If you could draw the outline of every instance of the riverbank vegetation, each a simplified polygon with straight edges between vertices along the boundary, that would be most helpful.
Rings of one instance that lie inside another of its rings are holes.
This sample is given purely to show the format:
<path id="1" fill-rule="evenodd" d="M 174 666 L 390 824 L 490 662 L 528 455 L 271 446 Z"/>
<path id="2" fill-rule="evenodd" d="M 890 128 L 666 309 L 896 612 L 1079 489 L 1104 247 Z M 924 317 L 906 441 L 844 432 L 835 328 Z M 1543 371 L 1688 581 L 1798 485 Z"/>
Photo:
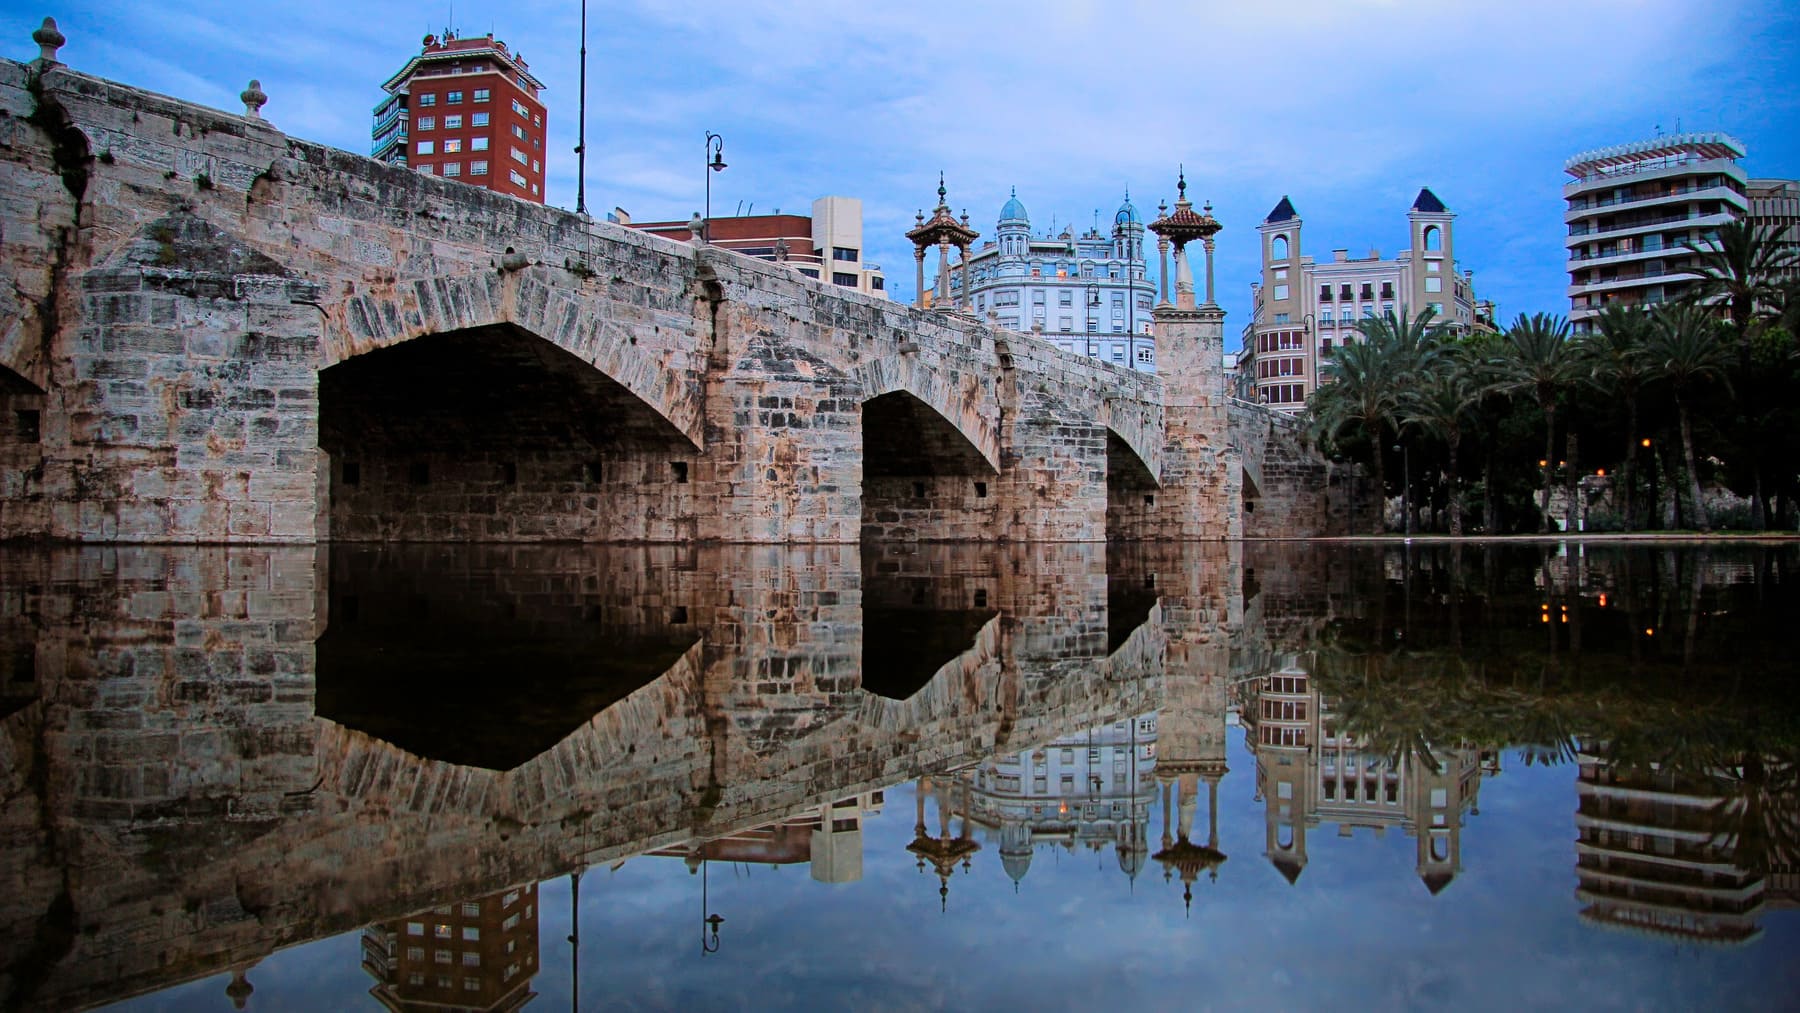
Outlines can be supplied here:
<path id="1" fill-rule="evenodd" d="M 1325 453 L 1365 464 L 1385 505 L 1392 496 L 1403 500 L 1404 530 L 1495 534 L 1552 530 L 1627 531 L 1679 529 L 1795 530 L 1800 524 L 1800 278 L 1800 253 L 1777 231 L 1735 223 L 1720 227 L 1716 240 L 1688 247 L 1693 281 L 1683 299 L 1646 308 L 1609 307 L 1580 334 L 1561 316 L 1522 313 L 1506 331 L 1454 335 L 1429 311 L 1391 313 L 1362 321 L 1360 341 L 1337 348 L 1306 411 L 1315 437 Z M 1707 488 L 1734 493 L 1739 504 L 1726 513 L 1708 505 Z"/>

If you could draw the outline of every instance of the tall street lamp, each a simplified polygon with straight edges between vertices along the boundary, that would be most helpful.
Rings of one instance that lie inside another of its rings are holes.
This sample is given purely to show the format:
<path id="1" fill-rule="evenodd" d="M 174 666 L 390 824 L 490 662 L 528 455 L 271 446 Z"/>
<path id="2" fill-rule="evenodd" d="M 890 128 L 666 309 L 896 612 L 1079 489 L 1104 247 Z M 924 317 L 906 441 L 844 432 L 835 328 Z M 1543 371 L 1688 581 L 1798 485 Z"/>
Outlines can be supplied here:
<path id="1" fill-rule="evenodd" d="M 580 54 L 578 143 L 574 150 L 578 157 L 578 169 L 576 211 L 577 215 L 587 215 L 585 201 L 585 109 L 586 87 L 586 60 L 587 2 L 583 0 L 581 7 L 581 29 Z"/>
<path id="2" fill-rule="evenodd" d="M 1135 318 L 1135 241 L 1128 227 L 1136 221 L 1135 213 L 1129 201 L 1129 194 L 1127 189 L 1124 205 L 1115 213 L 1115 235 L 1123 244 L 1127 257 L 1127 310 L 1128 364 L 1131 369 L 1137 369 Z"/>
<path id="3" fill-rule="evenodd" d="M 1091 283 L 1085 286 L 1087 305 L 1086 311 L 1087 355 L 1092 358 L 1096 353 L 1094 335 L 1096 323 L 1096 315 L 1100 306 L 1099 285 Z"/>
<path id="4" fill-rule="evenodd" d="M 1406 536 L 1411 536 L 1414 532 L 1413 515 L 1410 508 L 1410 462 L 1409 447 L 1403 440 L 1392 448 L 1402 453 L 1403 461 L 1403 531 Z"/>
<path id="5" fill-rule="evenodd" d="M 710 244 L 710 178 L 712 173 L 724 170 L 728 166 L 722 158 L 722 135 L 707 131 L 705 137 L 706 170 L 705 215 L 702 237 L 703 243 Z"/>

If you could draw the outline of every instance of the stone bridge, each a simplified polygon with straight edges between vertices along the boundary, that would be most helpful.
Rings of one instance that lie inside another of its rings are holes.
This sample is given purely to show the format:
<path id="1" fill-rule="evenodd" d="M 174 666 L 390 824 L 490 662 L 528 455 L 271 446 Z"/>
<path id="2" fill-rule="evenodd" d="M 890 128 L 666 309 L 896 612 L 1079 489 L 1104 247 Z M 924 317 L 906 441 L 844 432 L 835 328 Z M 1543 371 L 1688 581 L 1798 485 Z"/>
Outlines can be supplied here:
<path id="1" fill-rule="evenodd" d="M 1153 311 L 1162 376 L 1134 373 L 956 313 L 912 309 L 812 281 L 771 263 L 652 236 L 294 139 L 260 118 L 198 107 L 40 61 L 0 65 L 0 487 L 0 536 L 117 542 L 274 542 L 431 540 L 802 543 L 869 539 L 1061 541 L 1237 538 L 1245 533 L 1244 473 L 1222 375 L 1223 310 L 1185 293 Z M 1277 535 L 1322 532 L 1324 485 L 1273 494 L 1282 477 L 1255 478 L 1256 530 Z M 1296 461 L 1310 454 L 1287 432 Z"/>

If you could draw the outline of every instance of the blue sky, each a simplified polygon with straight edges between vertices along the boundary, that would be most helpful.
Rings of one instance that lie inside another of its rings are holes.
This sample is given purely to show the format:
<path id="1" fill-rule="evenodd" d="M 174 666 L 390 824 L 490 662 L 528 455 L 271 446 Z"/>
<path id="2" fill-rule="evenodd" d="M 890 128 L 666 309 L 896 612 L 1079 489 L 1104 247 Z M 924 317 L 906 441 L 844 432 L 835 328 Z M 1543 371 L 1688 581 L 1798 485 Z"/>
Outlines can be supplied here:
<path id="1" fill-rule="evenodd" d="M 1256 263 L 1255 224 L 1286 193 L 1305 219 L 1305 252 L 1324 260 L 1335 246 L 1392 253 L 1404 236 L 1404 214 L 1419 186 L 1428 185 L 1458 214 L 1458 256 L 1507 319 L 1522 311 L 1567 311 L 1559 193 L 1564 159 L 1577 151 L 1675 130 L 1727 130 L 1746 143 L 1751 175 L 1800 177 L 1800 9 L 1791 4 L 1665 0 L 1477 3 L 1388 0 L 1298 0 L 1285 4 L 1155 2 L 837 4 L 628 1 L 590 5 L 588 206 L 597 213 L 621 205 L 639 219 L 685 218 L 701 206 L 703 133 L 722 132 L 729 169 L 714 178 L 714 212 L 800 210 L 825 193 L 864 199 L 867 257 L 885 266 L 896 298 L 911 298 L 910 248 L 901 235 L 946 172 L 952 204 L 986 235 L 1013 185 L 1039 225 L 1108 219 L 1127 185 L 1144 211 L 1173 194 L 1176 165 L 1185 163 L 1193 197 L 1212 200 L 1221 221 L 1219 283 L 1232 334 L 1245 322 Z M 0 52 L 21 60 L 36 55 L 28 33 L 50 12 L 70 39 L 61 56 L 71 67 L 201 103 L 234 109 L 246 79 L 258 77 L 271 98 L 264 115 L 293 134 L 364 153 L 379 83 L 446 22 L 471 35 L 494 30 L 548 84 L 550 203 L 574 206 L 579 3 L 473 3 L 404 3 L 37 3 L 4 2 Z"/>

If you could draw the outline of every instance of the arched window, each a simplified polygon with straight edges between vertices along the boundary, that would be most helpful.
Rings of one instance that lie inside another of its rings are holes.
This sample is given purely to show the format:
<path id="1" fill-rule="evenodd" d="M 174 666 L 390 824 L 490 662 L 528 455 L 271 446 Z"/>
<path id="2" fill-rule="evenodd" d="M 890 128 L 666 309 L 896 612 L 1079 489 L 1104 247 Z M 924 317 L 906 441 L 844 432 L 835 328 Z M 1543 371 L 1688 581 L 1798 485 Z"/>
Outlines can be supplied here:
<path id="1" fill-rule="evenodd" d="M 1442 251 L 1442 233 L 1438 226 L 1428 225 L 1423 232 L 1424 249 L 1428 251 Z"/>
<path id="2" fill-rule="evenodd" d="M 1275 236 L 1271 241 L 1270 257 L 1272 261 L 1281 261 L 1289 258 L 1289 243 L 1287 238 L 1284 234 Z"/>

